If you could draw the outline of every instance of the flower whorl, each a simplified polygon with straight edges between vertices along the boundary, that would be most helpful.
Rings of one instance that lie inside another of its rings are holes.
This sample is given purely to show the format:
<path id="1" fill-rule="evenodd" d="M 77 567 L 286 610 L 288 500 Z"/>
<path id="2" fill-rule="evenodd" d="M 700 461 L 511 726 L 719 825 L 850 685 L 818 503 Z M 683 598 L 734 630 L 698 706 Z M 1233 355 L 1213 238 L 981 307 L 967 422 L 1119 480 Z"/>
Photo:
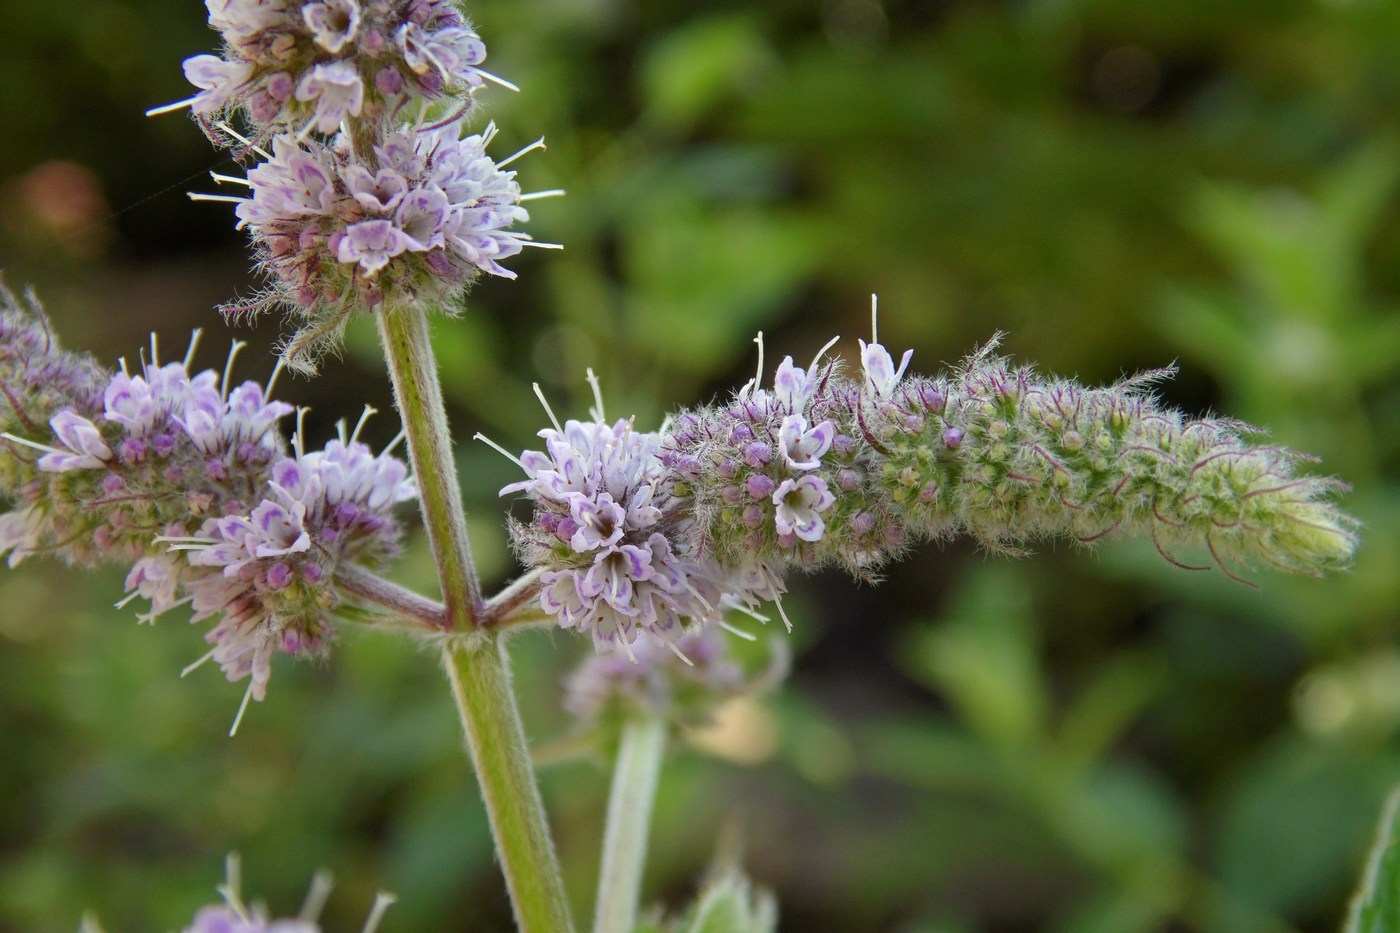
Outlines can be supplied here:
<path id="1" fill-rule="evenodd" d="M 222 56 L 198 55 L 184 61 L 185 77 L 200 91 L 193 98 L 157 111 L 188 105 L 197 116 L 207 118 L 240 108 L 264 136 L 275 128 L 296 133 L 313 128 L 322 133 L 334 133 L 348 116 L 374 121 L 390 116 L 411 97 L 430 100 L 471 92 L 491 76 L 478 67 L 486 57 L 485 45 L 449 0 L 206 0 L 210 24 L 225 40 Z M 216 142 L 228 142 L 227 134 L 206 124 Z"/>

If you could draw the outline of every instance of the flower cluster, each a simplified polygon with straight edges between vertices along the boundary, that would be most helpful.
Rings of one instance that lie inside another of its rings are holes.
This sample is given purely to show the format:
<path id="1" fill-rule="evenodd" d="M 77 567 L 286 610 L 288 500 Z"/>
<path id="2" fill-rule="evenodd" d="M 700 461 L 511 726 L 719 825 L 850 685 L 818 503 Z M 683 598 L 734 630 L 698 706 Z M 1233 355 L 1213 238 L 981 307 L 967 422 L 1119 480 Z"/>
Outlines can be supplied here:
<path id="1" fill-rule="evenodd" d="M 436 307 L 452 313 L 469 284 L 482 273 L 515 278 L 500 262 L 537 243 L 512 227 L 529 219 L 522 201 L 559 192 L 523 194 L 507 164 L 539 142 L 498 163 L 485 154 L 496 127 L 464 137 L 462 119 L 472 105 L 471 93 L 488 78 L 511 87 L 480 69 L 486 47 L 449 0 L 207 0 L 211 23 L 225 39 L 224 56 L 199 55 L 185 62 L 186 75 L 202 91 L 188 100 L 150 111 L 154 115 L 190 105 L 215 142 L 264 159 L 243 178 L 214 174 L 216 182 L 246 186 L 245 195 L 193 194 L 194 199 L 235 203 L 239 227 L 249 231 L 259 263 L 270 276 L 270 288 L 252 299 L 223 306 L 228 315 L 250 315 L 275 308 L 302 319 L 300 328 L 283 347 L 286 361 L 311 372 L 320 354 L 335 347 L 352 311 L 407 307 L 419 314 Z M 240 108 L 255 126 L 251 139 L 216 116 Z"/>
<path id="2" fill-rule="evenodd" d="M 348 561 L 379 564 L 398 552 L 400 530 L 393 516 L 393 508 L 417 494 L 403 462 L 385 453 L 375 457 L 364 444 L 333 440 L 324 450 L 274 463 L 267 488 L 271 494 L 249 512 L 208 520 L 198 535 L 179 541 L 193 570 L 185 580 L 196 622 L 217 615 L 221 619 L 205 637 L 214 646 L 209 655 L 233 682 L 249 676 L 252 699 L 263 699 L 274 651 L 306 657 L 323 653 L 333 632 L 330 615 L 340 598 L 329 584 L 337 566 Z M 168 589 L 151 592 L 152 612 L 165 611 Z M 141 567 L 142 579 L 127 582 L 136 593 L 149 578 L 149 567 Z"/>
<path id="3" fill-rule="evenodd" d="M 565 681 L 565 707 L 584 728 L 614 716 L 624 720 L 640 713 L 660 715 L 676 723 L 693 724 L 708 721 L 716 707 L 738 696 L 756 694 L 772 687 L 786 676 L 789 660 L 784 639 L 771 639 L 766 668 L 752 673 L 731 653 L 732 641 L 714 626 L 690 630 L 676 638 L 677 654 L 655 639 L 638 639 L 630 656 L 617 646 L 587 656 Z"/>
<path id="4" fill-rule="evenodd" d="M 400 529 L 393 509 L 416 494 L 404 463 L 387 453 L 376 456 L 354 438 L 342 436 L 319 451 L 289 450 L 278 423 L 293 408 L 269 398 L 270 387 L 251 380 L 235 386 L 211 369 L 192 375 L 186 362 L 160 364 L 153 341 L 150 360 L 135 374 L 125 368 L 96 382 L 94 365 L 35 341 L 40 319 L 0 314 L 0 326 L 14 341 L 0 343 L 0 376 L 9 384 L 11 370 L 59 376 L 46 391 L 18 386 L 9 392 L 18 402 L 0 463 L 12 509 L 0 517 L 0 554 L 9 553 L 12 564 L 34 553 L 50 553 L 79 564 L 126 563 L 128 599 L 149 599 L 148 619 L 189 603 L 195 621 L 219 618 L 205 638 L 214 645 L 207 657 L 217 661 L 231 680 L 250 678 L 249 697 L 262 699 L 275 651 L 302 656 L 322 654 L 331 635 L 331 614 L 340 601 L 332 582 L 338 567 L 351 563 L 376 566 L 397 551 Z M 71 400 L 42 423 L 33 419 L 60 398 Z"/>
<path id="5" fill-rule="evenodd" d="M 410 97 L 430 100 L 469 92 L 493 77 L 479 67 L 486 57 L 485 45 L 449 0 L 206 0 L 211 24 L 225 40 L 222 56 L 198 55 L 184 61 L 185 77 L 200 91 L 192 98 L 151 112 L 162 112 L 187 106 L 199 117 L 209 118 L 240 107 L 255 125 L 304 133 L 312 129 L 333 135 L 350 116 L 372 122 L 394 113 Z"/>
<path id="6" fill-rule="evenodd" d="M 793 562 L 810 568 L 835 561 L 863 575 L 904 545 L 905 534 L 880 497 L 873 494 L 876 453 L 864 439 L 859 417 L 867 395 L 833 363 L 822 365 L 819 357 L 803 370 L 788 357 L 778 366 L 771 389 L 761 388 L 758 376 L 723 405 L 702 408 L 677 416 L 666 442 L 665 461 L 689 489 L 696 512 L 703 516 L 707 543 L 724 565 L 762 590 L 765 584 L 781 592 L 781 568 Z M 897 378 L 890 369 L 879 385 L 890 392 Z M 885 352 L 876 344 L 869 351 Z"/>
<path id="7" fill-rule="evenodd" d="M 499 261 L 518 253 L 531 237 L 511 227 L 528 219 L 514 172 L 503 169 L 484 153 L 496 129 L 462 138 L 458 122 L 430 128 L 405 126 L 375 147 L 371 160 L 358 159 L 343 136 L 329 144 L 281 136 L 273 140 L 271 158 L 248 172 L 249 195 L 234 199 L 240 224 L 250 231 L 264 266 L 276 277 L 277 289 L 262 303 L 279 302 L 298 309 L 311 323 L 290 347 L 294 359 L 334 337 L 354 307 L 371 308 L 384 304 L 449 304 L 479 273 L 515 278 Z"/>
<path id="8" fill-rule="evenodd" d="M 251 380 L 232 388 L 210 369 L 191 377 L 184 363 L 159 364 L 153 345 L 151 358 L 135 376 L 125 369 L 109 376 L 100 394 L 100 405 L 64 406 L 43 425 L 10 437 L 11 457 L 33 465 L 34 479 L 15 490 L 16 509 L 0 517 L 0 553 L 9 552 L 12 564 L 37 551 L 52 550 L 71 561 L 91 564 L 140 558 L 157 534 L 184 533 L 205 519 L 240 507 L 255 496 L 268 466 L 284 452 L 285 445 L 276 423 L 292 408 L 268 399 L 265 387 Z"/>
<path id="9" fill-rule="evenodd" d="M 636 432 L 630 422 L 567 422 L 562 428 L 541 430 L 545 451 L 527 451 L 517 460 L 530 478 L 504 487 L 501 493 L 526 492 L 538 507 L 532 524 L 515 528 L 515 541 L 527 563 L 551 566 L 541 579 L 541 606 L 564 626 L 591 634 L 597 645 L 620 644 L 625 652 L 644 630 L 672 644 L 687 621 L 718 618 L 722 591 L 712 565 L 689 547 L 688 518 L 667 480 L 659 456 L 660 434 Z"/>
<path id="10" fill-rule="evenodd" d="M 68 409 L 86 416 L 95 416 L 102 408 L 102 394 L 109 375 L 88 356 L 67 352 L 60 347 L 36 298 L 29 294 L 23 302 L 0 283 L 0 391 L 4 398 L 0 405 L 0 433 L 24 438 L 42 433 L 49 420 L 61 410 Z M 33 458 L 0 454 L 0 490 L 15 490 L 38 478 Z"/>

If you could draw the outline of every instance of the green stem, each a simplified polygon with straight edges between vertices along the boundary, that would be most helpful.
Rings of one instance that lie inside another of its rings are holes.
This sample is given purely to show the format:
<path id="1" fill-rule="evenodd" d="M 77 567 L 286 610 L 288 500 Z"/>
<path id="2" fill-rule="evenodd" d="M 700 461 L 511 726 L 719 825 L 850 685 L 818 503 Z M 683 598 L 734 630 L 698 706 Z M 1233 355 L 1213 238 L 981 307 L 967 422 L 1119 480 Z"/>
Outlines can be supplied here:
<path id="1" fill-rule="evenodd" d="M 567 933 L 573 929 L 559 868 L 510 682 L 511 677 L 504 645 L 500 636 L 485 634 L 448 643 L 443 649 L 443 659 L 480 785 L 519 927 L 524 933 Z"/>
<path id="2" fill-rule="evenodd" d="M 525 933 L 569 933 L 572 929 L 564 889 L 510 679 L 508 661 L 500 638 L 476 627 L 483 605 L 467 538 L 466 523 L 443 402 L 425 314 L 419 309 L 384 309 L 377 318 L 418 488 L 420 504 L 444 599 L 447 629 L 458 634 L 443 643 L 444 664 L 482 793 L 519 929 Z"/>
<path id="3" fill-rule="evenodd" d="M 650 822 L 666 740 L 666 723 L 660 716 L 650 715 L 633 719 L 624 727 L 615 765 L 609 801 L 593 933 L 632 933 L 636 923 Z"/>
<path id="4" fill-rule="evenodd" d="M 443 400 L 424 310 L 385 308 L 377 316 L 396 401 L 404 427 L 431 550 L 437 568 L 451 629 L 466 631 L 473 628 L 480 601 L 480 590 L 469 546 L 464 512 Z"/>

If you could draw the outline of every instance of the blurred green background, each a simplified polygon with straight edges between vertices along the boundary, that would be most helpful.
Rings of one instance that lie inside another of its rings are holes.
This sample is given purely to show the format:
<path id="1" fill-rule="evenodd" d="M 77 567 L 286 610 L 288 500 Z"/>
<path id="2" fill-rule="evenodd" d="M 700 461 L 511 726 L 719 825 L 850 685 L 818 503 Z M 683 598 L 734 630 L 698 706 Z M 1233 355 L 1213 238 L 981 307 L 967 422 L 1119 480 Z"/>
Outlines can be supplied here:
<path id="1" fill-rule="evenodd" d="M 676 907 L 689 898 L 723 832 L 740 833 L 750 874 L 779 895 L 785 931 L 1318 931 L 1335 929 L 1386 790 L 1400 779 L 1400 201 L 1400 5 L 1390 0 L 831 0 L 683 3 L 660 0 L 482 0 L 469 10 L 492 51 L 489 66 L 524 89 L 488 93 L 484 112 L 502 125 L 498 157 L 543 134 L 550 147 L 518 164 L 526 189 L 567 187 L 568 198 L 535 203 L 531 231 L 568 249 L 513 260 L 520 282 L 481 282 L 463 318 L 434 327 L 460 438 L 479 430 L 518 450 L 544 421 L 529 386 L 540 380 L 560 413 L 586 410 L 585 365 L 599 371 L 611 414 L 636 412 L 642 426 L 740 383 L 752 372 L 752 332 L 767 333 L 770 358 L 805 357 L 837 332 L 848 360 L 879 292 L 883 341 L 930 372 L 1003 329 L 1015 357 L 1093 383 L 1179 360 L 1168 402 L 1270 426 L 1275 441 L 1311 452 L 1355 487 L 1346 504 L 1367 523 L 1355 571 L 1324 581 L 1256 574 L 1261 591 L 1167 566 L 1142 541 L 1050 549 L 1022 562 L 987 556 L 964 544 L 919 550 L 876 589 L 832 574 L 793 583 L 795 674 L 780 695 L 735 706 L 672 758 L 662 784 L 646 895 Z M 0 577 L 0 931 L 72 931 L 88 908 L 115 930 L 178 930 L 211 895 L 229 849 L 243 852 L 248 888 L 289 914 L 318 866 L 338 876 L 326 927 L 356 931 L 378 885 L 401 895 L 384 930 L 506 931 L 510 916 L 448 698 L 431 654 L 378 634 L 348 631 L 325 666 L 278 662 L 269 698 L 226 738 L 242 690 L 208 669 L 177 679 L 203 642 L 175 617 L 147 630 L 113 607 L 121 575 L 82 575 L 35 559 Z M 178 64 L 215 44 L 190 0 L 6 0 L 0 39 L 0 265 L 11 285 L 37 287 L 66 341 L 114 364 L 158 329 L 170 356 L 204 326 L 200 363 L 221 364 L 228 337 L 212 306 L 255 288 L 226 206 L 187 202 L 211 169 L 233 170 L 181 116 L 145 120 L 143 109 L 188 95 Z M 589 910 L 607 783 L 597 761 L 552 764 L 542 778 L 579 915 Z M 360 326 L 320 379 L 284 382 L 283 398 L 312 407 L 315 438 L 367 402 L 391 412 L 372 329 Z M 532 633 L 514 643 L 529 734 L 541 743 L 567 734 L 559 681 L 588 646 L 562 634 Z M 458 454 L 484 576 L 498 582 L 513 573 L 495 490 L 514 476 L 508 461 L 468 441 Z M 236 333 L 254 344 L 239 371 L 265 378 L 277 321 Z M 418 538 L 396 576 L 430 591 L 433 576 Z M 385 413 L 370 432 L 383 443 L 398 427 Z"/>

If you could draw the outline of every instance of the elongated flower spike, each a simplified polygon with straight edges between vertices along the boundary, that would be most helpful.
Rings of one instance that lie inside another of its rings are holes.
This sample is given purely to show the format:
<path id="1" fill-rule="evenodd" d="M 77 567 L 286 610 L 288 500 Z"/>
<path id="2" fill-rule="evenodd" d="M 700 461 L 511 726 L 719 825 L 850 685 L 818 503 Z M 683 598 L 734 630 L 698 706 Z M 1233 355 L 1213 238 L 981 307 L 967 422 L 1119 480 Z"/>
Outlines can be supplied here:
<path id="1" fill-rule="evenodd" d="M 726 403 L 677 413 L 660 433 L 639 435 L 628 422 L 559 425 L 541 432 L 547 450 L 511 457 L 530 477 L 501 491 L 526 493 L 536 504 L 535 518 L 511 529 L 524 562 L 544 570 L 541 606 L 567 626 L 589 630 L 601 646 L 618 641 L 627 653 L 639 631 L 673 639 L 677 621 L 722 626 L 724 609 L 739 609 L 755 615 L 770 600 L 790 629 L 781 601 L 787 570 L 836 564 L 865 579 L 915 541 L 969 533 L 990 550 L 1015 554 L 1034 541 L 1062 536 L 1087 547 L 1115 533 L 1145 534 L 1169 563 L 1190 569 L 1215 568 L 1244 583 L 1238 568 L 1259 563 L 1292 573 L 1321 573 L 1345 567 L 1355 549 L 1357 523 L 1329 500 L 1345 486 L 1335 479 L 1297 474 L 1303 455 L 1275 446 L 1249 444 L 1249 429 L 1224 420 L 1191 420 L 1158 404 L 1149 391 L 1167 370 L 1099 390 L 1040 376 L 994 355 L 994 341 L 952 373 L 933 378 L 908 374 L 909 350 L 898 364 L 879 341 L 872 301 L 872 342 L 861 342 L 861 373 L 850 379 L 836 362 L 799 367 L 787 356 L 765 389 L 762 369 Z M 668 571 L 658 579 L 684 582 L 655 588 L 668 614 L 637 600 L 641 582 L 670 560 L 681 560 L 685 574 Z M 1187 548 L 1205 553 L 1208 564 L 1186 562 Z"/>

